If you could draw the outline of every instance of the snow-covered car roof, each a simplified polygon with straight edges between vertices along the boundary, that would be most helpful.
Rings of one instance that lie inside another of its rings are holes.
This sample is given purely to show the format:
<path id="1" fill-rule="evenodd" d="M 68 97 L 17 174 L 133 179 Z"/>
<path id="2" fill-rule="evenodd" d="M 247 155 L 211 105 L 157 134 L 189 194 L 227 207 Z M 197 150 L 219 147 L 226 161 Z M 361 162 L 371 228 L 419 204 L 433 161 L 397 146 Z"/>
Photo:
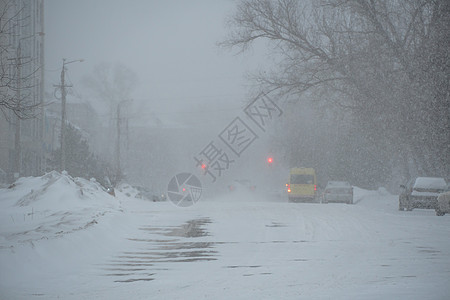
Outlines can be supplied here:
<path id="1" fill-rule="evenodd" d="M 414 187 L 414 188 L 429 189 L 441 189 L 446 190 L 447 188 L 447 184 L 444 178 L 436 177 L 418 177 L 415 182 Z"/>

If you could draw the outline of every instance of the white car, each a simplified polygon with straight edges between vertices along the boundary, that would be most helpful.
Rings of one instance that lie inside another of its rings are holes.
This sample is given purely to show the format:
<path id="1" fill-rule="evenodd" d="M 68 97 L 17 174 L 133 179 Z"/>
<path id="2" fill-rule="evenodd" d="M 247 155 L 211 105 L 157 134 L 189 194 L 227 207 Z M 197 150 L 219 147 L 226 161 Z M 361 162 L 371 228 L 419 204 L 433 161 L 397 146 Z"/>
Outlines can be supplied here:
<path id="1" fill-rule="evenodd" d="M 349 204 L 353 204 L 353 187 L 348 182 L 342 181 L 329 181 L 326 186 L 324 191 L 322 203 L 337 202 L 345 203 Z"/>
<path id="2" fill-rule="evenodd" d="M 403 189 L 402 193 L 399 196 L 399 210 L 405 210 L 410 211 L 415 208 L 430 209 L 436 209 L 437 203 L 437 198 L 439 194 L 447 190 L 447 184 L 444 178 L 436 177 L 418 177 L 418 178 L 411 180 L 405 185 L 400 185 Z"/>
<path id="3" fill-rule="evenodd" d="M 252 182 L 248 179 L 240 179 L 238 180 L 234 180 L 233 183 L 228 186 L 228 188 L 230 192 L 239 191 L 255 191 L 256 187 L 256 186 L 252 184 Z"/>
<path id="4" fill-rule="evenodd" d="M 437 199 L 437 204 L 435 209 L 437 217 L 438 216 L 442 216 L 446 214 L 444 213 L 450 213 L 450 191 L 439 194 L 439 195 Z"/>

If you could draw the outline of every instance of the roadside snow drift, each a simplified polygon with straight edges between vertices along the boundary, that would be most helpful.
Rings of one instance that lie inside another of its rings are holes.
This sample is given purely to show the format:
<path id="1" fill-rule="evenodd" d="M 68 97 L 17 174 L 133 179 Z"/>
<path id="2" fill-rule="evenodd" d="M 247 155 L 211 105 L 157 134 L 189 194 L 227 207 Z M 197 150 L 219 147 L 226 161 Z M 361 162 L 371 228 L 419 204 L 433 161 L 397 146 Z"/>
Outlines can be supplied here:
<path id="1" fill-rule="evenodd" d="M 53 172 L 39 178 L 24 178 L 8 189 L 0 189 L 0 299 L 257 299 L 447 299 L 450 292 L 450 216 L 436 217 L 434 210 L 416 209 L 410 212 L 398 211 L 398 196 L 389 194 L 386 190 L 369 191 L 354 188 L 354 205 L 341 204 L 288 203 L 287 196 L 276 196 L 257 192 L 233 193 L 203 198 L 194 206 L 182 208 L 174 206 L 170 201 L 155 202 L 137 198 L 136 193 L 129 187 L 117 190 L 115 198 L 106 193 L 96 183 Z"/>
<path id="2" fill-rule="evenodd" d="M 53 171 L 41 177 L 35 177 L 21 178 L 7 189 L 0 189 L 0 248 L 6 248 L 21 243 L 31 243 L 36 240 L 57 238 L 69 233 L 83 229 L 97 223 L 98 219 L 106 213 L 116 211 L 119 207 L 118 200 L 106 193 L 99 184 L 93 180 L 89 181 L 81 178 L 73 178 L 65 173 L 61 174 Z"/>

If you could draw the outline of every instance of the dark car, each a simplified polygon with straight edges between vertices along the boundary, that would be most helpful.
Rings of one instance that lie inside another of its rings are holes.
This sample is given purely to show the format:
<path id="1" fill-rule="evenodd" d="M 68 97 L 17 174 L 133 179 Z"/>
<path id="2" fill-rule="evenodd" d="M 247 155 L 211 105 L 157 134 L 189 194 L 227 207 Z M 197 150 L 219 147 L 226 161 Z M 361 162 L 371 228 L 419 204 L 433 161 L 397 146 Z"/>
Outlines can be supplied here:
<path id="1" fill-rule="evenodd" d="M 399 210 L 405 210 L 410 211 L 415 208 L 436 209 L 437 203 L 437 199 L 440 193 L 444 192 L 447 188 L 447 184 L 444 178 L 434 177 L 418 177 L 409 181 L 408 181 L 406 185 L 401 185 L 402 191 L 399 197 Z"/>

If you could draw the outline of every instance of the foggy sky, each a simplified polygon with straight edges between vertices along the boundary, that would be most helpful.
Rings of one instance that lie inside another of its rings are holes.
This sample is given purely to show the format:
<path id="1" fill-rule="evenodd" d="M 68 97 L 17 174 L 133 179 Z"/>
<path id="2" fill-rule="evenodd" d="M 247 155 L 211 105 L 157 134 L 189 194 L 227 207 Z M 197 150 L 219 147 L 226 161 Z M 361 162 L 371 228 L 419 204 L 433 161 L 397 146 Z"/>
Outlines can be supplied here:
<path id="1" fill-rule="evenodd" d="M 248 83 L 244 77 L 249 71 L 260 66 L 261 60 L 255 52 L 237 56 L 231 52 L 219 49 L 216 43 L 224 39 L 227 31 L 225 20 L 233 11 L 236 1 L 228 0 L 215 1 L 203 0 L 185 1 L 181 0 L 157 1 L 135 0 L 131 1 L 119 0 L 45 0 L 45 61 L 46 91 L 53 94 L 53 84 L 59 84 L 62 60 L 84 59 L 84 63 L 74 63 L 67 66 L 67 80 L 73 84 L 74 95 L 79 95 L 85 100 L 92 101 L 80 80 L 83 76 L 91 74 L 94 66 L 102 62 L 120 63 L 135 71 L 139 79 L 138 86 L 132 96 L 135 104 L 145 104 L 146 109 L 139 112 L 144 119 L 156 113 L 162 120 L 171 119 L 189 119 L 189 124 L 203 126 L 207 115 L 214 115 L 220 127 L 238 113 L 246 96 Z"/>

